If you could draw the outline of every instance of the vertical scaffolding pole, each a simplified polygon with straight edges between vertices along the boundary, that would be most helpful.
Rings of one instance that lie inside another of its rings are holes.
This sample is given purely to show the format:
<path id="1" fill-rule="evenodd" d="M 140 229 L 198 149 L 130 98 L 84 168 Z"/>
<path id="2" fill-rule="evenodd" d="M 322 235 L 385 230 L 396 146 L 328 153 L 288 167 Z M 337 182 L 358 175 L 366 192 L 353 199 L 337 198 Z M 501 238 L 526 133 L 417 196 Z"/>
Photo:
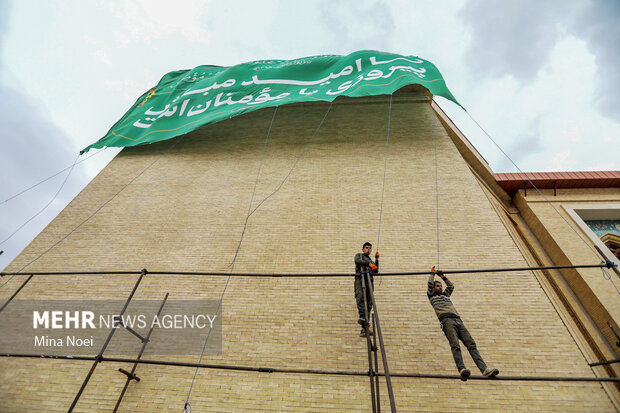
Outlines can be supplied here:
<path id="1" fill-rule="evenodd" d="M 117 328 L 113 327 L 108 336 L 93 364 L 82 384 L 71 405 L 68 410 L 68 413 L 72 412 L 94 372 L 97 366 L 103 359 L 103 355 Z M 143 278 L 147 273 L 147 269 L 143 269 L 130 294 L 122 310 L 118 316 L 122 316 L 125 312 L 131 300 Z"/>
<path id="2" fill-rule="evenodd" d="M 372 349 L 372 343 L 370 339 L 369 330 L 369 324 L 368 320 L 370 315 L 369 312 L 369 308 L 367 300 L 367 289 L 366 284 L 365 275 L 363 272 L 361 275 L 362 291 L 364 303 L 365 315 L 365 325 L 363 326 L 366 332 L 367 349 L 369 368 L 369 374 L 371 395 L 372 409 L 373 413 L 377 412 L 376 400 L 375 396 L 374 383 L 374 371 L 372 363 L 372 357 L 371 353 Z"/>
<path id="3" fill-rule="evenodd" d="M 396 413 L 396 409 L 394 396 L 389 371 L 388 363 L 381 331 L 380 322 L 373 289 L 370 283 L 370 278 L 369 274 L 365 274 L 368 279 L 367 287 L 370 291 L 370 295 L 374 309 L 375 320 L 378 338 L 379 340 L 384 370 L 388 392 L 388 394 L 390 401 L 391 412 Z"/>
<path id="4" fill-rule="evenodd" d="M 376 396 L 377 412 L 380 413 L 381 409 L 380 398 L 380 393 L 379 376 L 377 373 L 375 376 Z M 379 369 L 378 370 L 377 339 L 376 333 L 373 337 L 373 344 L 374 362 L 375 372 L 378 373 Z M 376 331 L 375 322 L 375 316 L 373 312 L 373 331 Z"/>
<path id="5" fill-rule="evenodd" d="M 125 384 L 113 411 L 113 413 L 116 413 L 125 394 L 130 382 L 134 379 L 139 380 L 135 375 L 135 371 L 139 363 L 135 362 L 129 374 L 120 369 L 118 370 L 127 375 L 126 383 Z M 154 324 L 152 323 L 151 327 L 144 341 L 136 360 L 140 360 L 149 341 L 154 328 Z M 157 317 L 159 317 L 167 300 L 169 296 L 167 292 L 164 298 L 157 313 Z"/>
<path id="6" fill-rule="evenodd" d="M 13 299 L 22 289 L 31 279 L 32 279 L 33 275 L 32 273 L 21 285 L 11 296 L 2 306 L 0 309 L 0 313 Z"/>

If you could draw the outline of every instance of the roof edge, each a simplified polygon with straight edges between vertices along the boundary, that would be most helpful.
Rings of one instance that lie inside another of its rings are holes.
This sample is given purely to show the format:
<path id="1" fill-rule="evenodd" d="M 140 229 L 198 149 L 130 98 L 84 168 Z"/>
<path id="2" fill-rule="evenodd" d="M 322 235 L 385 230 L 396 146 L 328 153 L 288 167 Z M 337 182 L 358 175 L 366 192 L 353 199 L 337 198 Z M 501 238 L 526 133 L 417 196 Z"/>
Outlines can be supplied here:
<path id="1" fill-rule="evenodd" d="M 445 129 L 463 158 L 484 183 L 507 208 L 510 208 L 511 198 L 506 192 L 498 183 L 492 170 L 487 162 L 471 143 L 436 102 L 432 99 L 431 105 Z"/>
<path id="2" fill-rule="evenodd" d="M 620 187 L 620 171 L 565 171 L 561 172 L 544 172 L 496 173 L 494 176 L 497 182 L 512 198 L 518 190 L 523 188 L 530 189 L 536 188 L 541 189 L 576 188 L 611 188 Z"/>

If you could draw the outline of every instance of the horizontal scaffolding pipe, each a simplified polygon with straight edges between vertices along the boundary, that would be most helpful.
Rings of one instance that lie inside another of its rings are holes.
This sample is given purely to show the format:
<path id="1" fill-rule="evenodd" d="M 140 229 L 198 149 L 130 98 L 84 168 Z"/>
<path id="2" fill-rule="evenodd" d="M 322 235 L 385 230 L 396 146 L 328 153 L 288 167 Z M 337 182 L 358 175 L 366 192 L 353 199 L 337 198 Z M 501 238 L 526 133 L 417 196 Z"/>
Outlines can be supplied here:
<path id="1" fill-rule="evenodd" d="M 301 374 L 356 376 L 369 376 L 369 372 L 355 371 L 322 370 L 310 369 L 292 369 L 227 365 L 184 362 L 141 359 L 133 359 L 113 357 L 81 356 L 65 356 L 25 354 L 10 354 L 2 353 L 0 357 L 27 358 L 48 359 L 65 360 L 111 362 L 122 363 L 132 363 L 169 366 L 202 368 L 223 370 L 246 371 L 265 373 L 278 373 Z M 489 378 L 482 376 L 471 376 L 466 380 L 491 380 L 514 381 L 544 381 L 549 382 L 553 381 L 576 382 L 620 382 L 620 378 L 577 377 L 529 376 L 497 376 L 493 378 Z M 462 380 L 460 375 L 431 374 L 397 373 L 389 372 L 391 377 L 412 378 L 447 379 Z M 385 376 L 385 373 L 375 373 L 375 375 L 381 376 Z"/>
<path id="2" fill-rule="evenodd" d="M 3 310 L 25 286 L 33 277 L 33 275 L 30 275 L 20 286 L 9 298 L 0 308 L 0 312 Z"/>
<path id="3" fill-rule="evenodd" d="M 599 362 L 591 363 L 588 365 L 592 367 L 595 366 L 606 365 L 610 364 L 619 363 L 620 361 L 620 359 L 615 359 L 613 360 L 603 361 Z"/>
<path id="4" fill-rule="evenodd" d="M 167 271 L 148 271 L 148 275 L 211 276 L 215 276 L 262 277 L 351 277 L 357 275 L 353 273 L 240 273 L 218 272 L 189 272 Z M 618 264 L 611 262 L 596 264 L 547 266 L 508 268 L 473 269 L 465 270 L 442 270 L 442 274 L 462 274 L 477 273 L 500 272 L 510 272 L 540 270 L 571 269 L 584 268 L 610 268 L 617 267 Z M 50 275 L 136 275 L 141 273 L 141 271 L 70 271 L 66 272 L 36 272 L 20 273 L 0 272 L 0 276 L 17 275 L 33 275 L 37 276 Z M 397 276 L 420 275 L 430 275 L 433 271 L 421 271 L 417 272 L 398 272 L 378 273 L 377 276 Z"/>

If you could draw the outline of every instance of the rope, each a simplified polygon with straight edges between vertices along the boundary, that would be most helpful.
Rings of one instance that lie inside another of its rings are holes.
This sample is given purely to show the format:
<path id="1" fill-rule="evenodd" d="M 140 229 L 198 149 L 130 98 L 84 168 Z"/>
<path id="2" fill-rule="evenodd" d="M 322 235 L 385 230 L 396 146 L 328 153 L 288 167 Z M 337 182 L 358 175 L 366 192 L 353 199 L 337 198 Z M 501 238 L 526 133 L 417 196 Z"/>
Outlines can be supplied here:
<path id="1" fill-rule="evenodd" d="M 234 256 L 233 260 L 229 266 L 234 267 L 234 264 L 236 261 L 247 226 L 249 218 L 252 213 L 251 209 L 256 190 L 258 183 L 264 160 L 268 139 L 270 135 L 272 127 L 277 111 L 278 107 L 276 107 L 271 120 L 268 131 L 267 136 L 265 140 L 260 162 L 254 186 L 249 205 L 248 210 L 240 240 Z"/>
<path id="2" fill-rule="evenodd" d="M 527 180 L 532 186 L 555 211 L 573 231 L 584 243 L 593 253 L 599 260 L 600 256 L 575 229 L 560 213 L 555 207 L 544 195 L 538 188 L 529 178 L 526 173 L 522 171 L 510 157 L 482 127 L 471 115 L 466 109 L 465 111 L 470 118 L 483 132 L 502 153 L 512 164 L 519 172 L 525 176 Z"/>
<path id="3" fill-rule="evenodd" d="M 63 237 L 38 256 L 25 265 L 0 286 L 0 289 L 13 279 L 13 277 L 38 260 L 59 244 L 66 239 L 84 224 L 97 214 L 99 211 L 115 198 L 124 190 L 165 155 L 184 139 L 185 135 L 182 136 L 175 142 L 156 159 L 152 162 L 132 179 L 117 192 L 108 200 L 105 202 L 94 212 Z"/>
<path id="4" fill-rule="evenodd" d="M 379 250 L 381 229 L 382 219 L 382 215 L 384 199 L 384 195 L 386 175 L 388 156 L 389 141 L 390 131 L 391 115 L 392 99 L 392 94 L 390 96 L 387 131 L 386 141 L 384 169 L 383 173 L 382 192 L 381 198 L 380 213 L 378 230 L 377 241 L 377 251 Z"/>
<path id="5" fill-rule="evenodd" d="M 263 203 L 280 190 L 281 188 L 288 179 L 295 168 L 297 164 L 301 159 L 312 142 L 325 120 L 333 104 L 333 100 L 329 106 L 325 114 L 314 133 L 295 162 L 291 168 L 288 173 L 276 189 L 269 195 L 262 200 L 251 212 L 248 217 L 252 215 Z"/>
<path id="6" fill-rule="evenodd" d="M 326 118 L 334 102 L 331 102 L 326 112 L 315 131 L 299 156 L 296 160 L 286 176 L 275 190 L 261 201 L 253 210 L 251 209 L 260 173 L 262 166 L 268 137 L 269 137 L 277 109 L 277 106 L 272 119 L 264 146 L 260 164 L 249 206 L 243 229 L 234 258 L 230 265 L 231 269 L 229 274 L 216 311 L 216 315 L 219 313 L 226 289 L 228 285 L 243 239 L 247 227 L 247 223 L 250 217 L 265 201 L 278 192 L 290 176 L 298 163 L 305 153 L 320 129 Z M 188 394 L 185 406 L 183 411 L 188 412 L 187 408 L 189 407 L 191 413 L 191 404 L 189 404 L 189 398 L 190 398 L 198 368 L 196 368 Z M 211 331 L 208 332 L 200 358 L 202 360 L 208 339 Z"/>
<path id="7" fill-rule="evenodd" d="M 589 244 L 570 223 L 557 209 L 532 181 L 527 174 L 522 171 L 510 157 L 472 116 L 466 109 L 465 111 L 470 118 L 483 132 L 511 163 L 520 173 L 524 175 L 527 180 L 541 197 L 551 206 L 556 213 L 582 241 L 591 251 L 597 259 L 602 258 Z M 610 281 L 620 296 L 620 292 L 611 278 L 612 277 L 607 278 L 605 275 L 605 271 L 603 271 L 603 278 Z"/>
<path id="8" fill-rule="evenodd" d="M 614 282 L 611 276 L 606 270 L 605 268 L 601 267 L 603 279 L 610 281 L 620 296 L 620 291 Z"/>
<path id="9" fill-rule="evenodd" d="M 382 219 L 382 215 L 384 199 L 384 195 L 386 175 L 387 168 L 388 154 L 389 142 L 391 119 L 392 98 L 392 94 L 390 94 L 387 131 L 386 141 L 385 156 L 383 176 L 382 189 L 380 211 L 380 215 L 379 220 L 377 240 L 377 246 L 376 251 L 379 252 L 380 239 Z M 379 286 L 382 284 L 382 278 L 379 274 L 380 281 Z"/>
<path id="10" fill-rule="evenodd" d="M 234 267 L 243 239 L 247 227 L 247 223 L 251 215 L 267 200 L 281 189 L 281 188 L 290 176 L 298 163 L 305 153 L 320 129 L 326 118 L 334 102 L 331 102 L 326 112 L 315 131 L 299 156 L 296 160 L 286 176 L 275 190 L 261 201 L 254 209 L 251 209 L 264 158 L 265 150 L 277 109 L 274 112 L 265 142 L 257 176 L 254 187 L 243 229 L 234 258 L 230 265 L 231 269 L 229 274 L 216 311 L 216 314 L 218 314 L 222 304 L 225 292 L 230 280 Z M 189 401 L 198 369 L 197 366 L 190 387 L 183 412 L 191 412 L 191 405 Z M 205 340 L 199 361 L 201 361 L 210 335 L 211 330 L 210 330 Z"/>
<path id="11" fill-rule="evenodd" d="M 434 134 L 435 164 L 436 201 L 436 234 L 437 242 L 436 240 L 437 250 L 437 269 L 439 269 L 440 259 L 439 229 L 439 197 L 438 182 L 438 178 L 437 145 L 437 132 L 436 134 L 437 118 L 436 114 L 433 110 L 434 117 L 433 134 Z"/>
<path id="12" fill-rule="evenodd" d="M 19 196 L 28 191 L 49 180 L 57 176 L 63 172 L 71 168 L 76 165 L 81 163 L 94 156 L 104 151 L 105 149 L 98 151 L 94 153 L 74 164 L 65 168 L 58 172 L 31 186 L 12 196 L 6 199 L 0 203 L 1 205 Z"/>
<path id="13" fill-rule="evenodd" d="M 253 211 L 251 209 L 259 179 L 263 164 L 267 145 L 277 111 L 278 107 L 276 106 L 269 126 L 267 135 L 265 140 L 257 174 L 249 205 L 247 214 L 244 225 L 233 260 L 229 266 L 231 268 L 223 290 L 215 314 L 218 315 L 222 304 L 225 293 L 229 284 L 236 260 L 246 231 L 249 218 Z M 184 406 L 183 412 L 191 413 L 191 405 L 189 402 L 197 374 L 198 370 L 198 367 L 196 367 Z M 200 363 L 202 360 L 211 331 L 210 329 L 205 339 L 198 363 Z"/>
<path id="14" fill-rule="evenodd" d="M 20 226 L 12 233 L 0 243 L 1 246 L 3 244 L 11 238 L 26 225 L 43 212 L 56 198 L 60 192 L 64 187 L 75 166 L 78 159 L 80 155 L 78 154 L 69 170 L 69 171 L 64 180 L 59 188 L 53 196 L 45 206 L 29 219 Z"/>

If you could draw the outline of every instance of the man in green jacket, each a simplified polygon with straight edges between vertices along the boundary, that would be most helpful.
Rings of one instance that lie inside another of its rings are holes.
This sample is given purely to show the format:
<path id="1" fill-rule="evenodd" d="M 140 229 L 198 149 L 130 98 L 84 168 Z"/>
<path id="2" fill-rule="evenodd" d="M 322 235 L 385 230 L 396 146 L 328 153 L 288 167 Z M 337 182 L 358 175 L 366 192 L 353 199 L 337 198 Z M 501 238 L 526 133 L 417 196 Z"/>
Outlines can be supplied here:
<path id="1" fill-rule="evenodd" d="M 437 315 L 442 327 L 444 333 L 450 344 L 453 357 L 460 375 L 463 380 L 467 379 L 471 373 L 464 364 L 459 342 L 459 338 L 467 348 L 472 358 L 481 372 L 486 377 L 494 377 L 499 373 L 498 369 L 492 368 L 488 368 L 478 351 L 474 340 L 463 323 L 449 297 L 450 297 L 454 289 L 453 283 L 440 271 L 435 271 L 433 266 L 432 272 L 428 280 L 428 287 L 427 294 L 431 304 Z M 446 288 L 444 292 L 441 281 L 433 280 L 436 274 L 446 283 Z"/>

